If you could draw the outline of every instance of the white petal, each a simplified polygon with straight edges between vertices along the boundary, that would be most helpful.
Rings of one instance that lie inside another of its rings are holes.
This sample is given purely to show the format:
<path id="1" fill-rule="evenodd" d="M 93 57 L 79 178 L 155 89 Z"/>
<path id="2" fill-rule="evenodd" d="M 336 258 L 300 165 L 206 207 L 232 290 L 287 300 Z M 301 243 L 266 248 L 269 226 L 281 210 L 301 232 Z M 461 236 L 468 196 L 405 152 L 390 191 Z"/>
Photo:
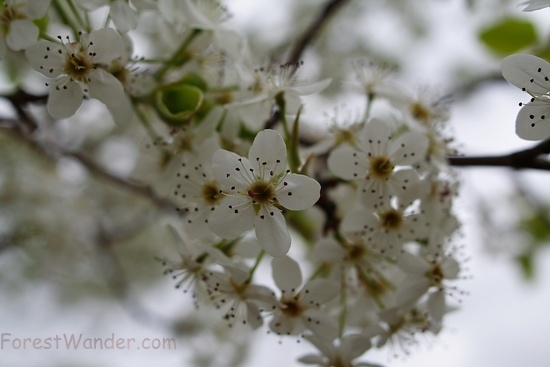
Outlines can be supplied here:
<path id="1" fill-rule="evenodd" d="M 370 338 L 363 334 L 352 334 L 344 337 L 340 345 L 340 353 L 345 361 L 351 361 L 356 358 L 360 357 L 366 351 L 371 347 Z"/>
<path id="2" fill-rule="evenodd" d="M 427 308 L 430 313 L 432 317 L 437 323 L 441 322 L 446 310 L 445 301 L 445 294 L 443 290 L 438 291 L 433 293 L 429 296 L 427 303 Z"/>
<path id="3" fill-rule="evenodd" d="M 360 135 L 360 140 L 362 147 L 364 147 L 365 152 L 370 153 L 374 156 L 384 156 L 388 151 L 388 146 L 391 136 L 391 132 L 387 123 L 377 118 L 373 118 L 363 128 Z"/>
<path id="4" fill-rule="evenodd" d="M 25 11 L 27 16 L 31 19 L 37 19 L 42 17 L 46 14 L 48 9 L 50 5 L 51 0 L 31 0 L 33 1 L 28 0 L 27 2 L 26 0 L 26 7 Z"/>
<path id="5" fill-rule="evenodd" d="M 300 268 L 298 263 L 286 255 L 281 257 L 277 257 L 272 260 L 272 275 L 276 285 L 282 291 L 286 297 L 292 297 L 300 287 L 302 283 L 302 277 Z"/>
<path id="6" fill-rule="evenodd" d="M 359 193 L 362 203 L 368 208 L 378 208 L 385 205 L 389 202 L 390 187 L 386 181 L 375 178 L 371 176 L 367 176 L 361 185 Z"/>
<path id="7" fill-rule="evenodd" d="M 24 49 L 28 47 L 37 41 L 39 33 L 38 27 L 28 19 L 21 20 L 16 20 L 12 21 L 9 25 L 9 31 L 6 38 L 6 42 L 9 48 L 13 50 L 18 51 Z"/>
<path id="8" fill-rule="evenodd" d="M 339 243 L 335 240 L 331 238 L 323 238 L 316 243 L 313 249 L 313 253 L 312 254 L 315 261 L 319 263 L 327 262 L 331 263 L 341 261 L 346 257 L 347 253 Z"/>
<path id="9" fill-rule="evenodd" d="M 138 19 L 136 14 L 134 10 L 130 7 L 128 3 L 124 1 L 115 1 L 111 2 L 110 9 L 110 15 L 117 28 L 121 32 L 127 32 L 136 28 L 138 23 Z"/>
<path id="10" fill-rule="evenodd" d="M 428 138 L 420 132 L 413 131 L 404 134 L 394 143 L 392 144 L 392 148 L 390 152 L 391 161 L 397 165 L 412 165 L 425 158 L 426 153 L 429 143 Z"/>
<path id="11" fill-rule="evenodd" d="M 212 157 L 212 173 L 224 190 L 228 192 L 241 191 L 246 191 L 248 187 L 255 179 L 249 171 L 251 168 L 248 159 L 242 157 L 230 151 L 219 149 L 221 150 L 216 151 Z"/>
<path id="12" fill-rule="evenodd" d="M 103 28 L 98 30 L 91 32 L 88 37 L 87 41 L 90 46 L 88 48 L 89 52 L 94 53 L 93 62 L 96 63 L 108 64 L 113 60 L 122 57 L 126 49 L 121 36 L 118 32 L 110 28 Z"/>
<path id="13" fill-rule="evenodd" d="M 50 92 L 47 104 L 47 109 L 51 116 L 57 119 L 67 118 L 73 115 L 78 109 L 82 103 L 84 95 L 82 86 L 76 82 L 70 81 L 68 77 L 66 77 L 58 80 L 52 88 Z"/>
<path id="14" fill-rule="evenodd" d="M 246 231 L 252 228 L 254 225 L 255 212 L 246 197 L 236 196 L 230 196 L 225 199 L 210 215 L 208 224 L 211 230 L 217 235 L 223 238 L 232 239 L 241 235 Z"/>
<path id="15" fill-rule="evenodd" d="M 396 302 L 398 305 L 407 306 L 411 303 L 415 301 L 427 292 L 431 285 L 428 279 L 424 278 L 414 278 L 406 281 L 399 285 L 399 290 L 396 296 Z"/>
<path id="16" fill-rule="evenodd" d="M 248 154 L 249 162 L 255 170 L 262 178 L 269 179 L 274 175 L 276 176 L 285 170 L 286 166 L 286 156 L 287 158 L 286 146 L 280 134 L 274 130 L 267 129 L 262 131 L 257 134 L 251 147 Z"/>
<path id="17" fill-rule="evenodd" d="M 302 314 L 302 319 L 307 328 L 313 332 L 317 336 L 323 339 L 330 341 L 334 340 L 338 335 L 338 325 L 337 320 L 333 318 L 321 311 L 312 309 L 308 309 Z"/>
<path id="18" fill-rule="evenodd" d="M 404 252 L 399 254 L 397 258 L 398 266 L 404 271 L 410 274 L 413 274 L 418 276 L 422 276 L 430 270 L 430 265 L 425 261 L 417 256 Z"/>
<path id="19" fill-rule="evenodd" d="M 188 0 L 178 0 L 181 1 L 179 5 L 183 11 L 188 22 L 190 27 L 205 30 L 212 30 L 216 27 L 211 20 L 203 14 L 199 9 L 192 1 Z"/>
<path id="20" fill-rule="evenodd" d="M 333 79 L 325 79 L 321 81 L 304 84 L 298 86 L 294 86 L 290 88 L 291 90 L 301 96 L 303 95 L 307 95 L 319 92 L 327 88 L 330 84 L 332 80 Z"/>
<path id="21" fill-rule="evenodd" d="M 388 179 L 388 186 L 391 194 L 398 196 L 401 200 L 402 205 L 413 201 L 414 199 L 418 199 L 424 191 L 422 186 L 423 182 L 415 171 L 411 169 L 404 169 L 396 172 Z"/>
<path id="22" fill-rule="evenodd" d="M 259 308 L 256 304 L 247 301 L 246 304 L 246 320 L 249 325 L 254 329 L 258 328 L 259 327 L 263 324 L 263 319 L 259 310 Z"/>
<path id="23" fill-rule="evenodd" d="M 280 313 L 277 313 L 270 322 L 269 326 L 271 330 L 280 335 L 296 335 L 304 332 L 305 326 L 301 319 L 296 317 L 288 317 L 284 314 Z"/>
<path id="24" fill-rule="evenodd" d="M 446 257 L 443 261 L 442 264 L 442 268 L 443 274 L 445 279 L 456 279 L 458 276 L 460 272 L 460 265 L 454 258 L 450 257 Z"/>
<path id="25" fill-rule="evenodd" d="M 316 279 L 311 281 L 304 285 L 303 290 L 299 293 L 302 295 L 300 300 L 304 307 L 319 307 L 336 297 L 340 293 L 340 288 L 338 284 L 332 281 L 324 279 Z"/>
<path id="26" fill-rule="evenodd" d="M 516 121 L 516 134 L 520 137 L 527 140 L 544 140 L 550 136 L 550 100 L 548 104 L 540 104 L 540 102 L 527 103 L 519 112 Z"/>
<path id="27" fill-rule="evenodd" d="M 348 145 L 343 145 L 333 150 L 330 154 L 328 160 L 328 169 L 334 174 L 339 177 L 347 180 L 360 179 L 365 175 L 366 171 L 366 166 L 365 166 L 367 159 L 363 153 L 354 149 Z"/>
<path id="28" fill-rule="evenodd" d="M 118 79 L 111 74 L 101 68 L 97 68 L 90 73 L 88 85 L 89 92 L 89 96 L 97 99 L 107 105 L 116 106 L 121 104 L 125 94 L 123 86 Z"/>
<path id="29" fill-rule="evenodd" d="M 63 70 L 65 62 L 65 49 L 60 45 L 46 41 L 39 41 L 26 49 L 25 54 L 27 59 L 33 68 L 37 71 L 48 77 L 57 77 Z"/>
<path id="30" fill-rule="evenodd" d="M 343 219 L 341 223 L 341 231 L 344 236 L 357 235 L 363 236 L 364 234 L 369 233 L 371 229 L 379 227 L 379 220 L 374 214 L 371 210 L 365 209 L 356 209 L 346 215 Z"/>
<path id="31" fill-rule="evenodd" d="M 550 65 L 547 61 L 535 56 L 527 54 L 514 54 L 507 57 L 502 61 L 501 70 L 504 77 L 508 82 L 523 90 L 536 94 L 546 94 L 550 89 L 550 81 L 544 79 L 550 76 Z"/>
<path id="32" fill-rule="evenodd" d="M 287 229 L 286 222 L 280 210 L 274 207 L 267 208 L 263 206 L 255 217 L 254 225 L 257 239 L 261 247 L 270 255 L 274 257 L 278 257 L 286 255 L 290 248 L 291 242 L 291 238 Z"/>
<path id="33" fill-rule="evenodd" d="M 328 341 L 317 336 L 312 334 L 304 335 L 304 338 L 314 345 L 320 352 L 330 360 L 334 360 L 337 356 L 337 351 L 332 342 L 333 341 Z"/>
<path id="34" fill-rule="evenodd" d="M 314 205 L 319 199 L 321 186 L 317 181 L 307 176 L 298 174 L 288 174 L 279 184 L 276 197 L 280 204 L 284 207 L 290 210 L 304 210 Z"/>

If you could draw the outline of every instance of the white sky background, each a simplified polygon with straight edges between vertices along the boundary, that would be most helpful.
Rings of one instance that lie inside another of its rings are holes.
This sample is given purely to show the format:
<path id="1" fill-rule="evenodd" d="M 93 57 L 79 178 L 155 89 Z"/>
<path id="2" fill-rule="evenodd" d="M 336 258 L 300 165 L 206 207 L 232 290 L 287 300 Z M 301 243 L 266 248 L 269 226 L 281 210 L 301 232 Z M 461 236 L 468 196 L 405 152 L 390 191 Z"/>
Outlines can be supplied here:
<path id="1" fill-rule="evenodd" d="M 461 170 L 463 189 L 459 204 L 465 235 L 461 241 L 472 258 L 468 272 L 474 279 L 462 281 L 459 286 L 471 294 L 463 298 L 463 307 L 446 318 L 446 327 L 437 339 L 424 339 L 411 355 L 403 360 L 389 360 L 387 350 L 368 352 L 362 360 L 382 363 L 393 367 L 434 366 L 441 367 L 488 366 L 511 367 L 521 366 L 546 367 L 550 365 L 550 269 L 550 251 L 543 252 L 538 259 L 536 280 L 531 283 L 524 282 L 514 265 L 504 257 L 487 254 L 477 223 L 475 199 L 480 195 L 498 202 L 511 189 L 507 184 L 508 171 L 499 169 L 470 168 Z M 48 285 L 26 284 L 17 298 L 1 301 L 0 331 L 13 333 L 13 337 L 46 337 L 64 333 L 83 333 L 90 337 L 109 336 L 113 332 L 121 337 L 150 338 L 171 337 L 164 332 L 152 329 L 131 317 L 122 307 L 96 301 L 84 303 L 72 311 L 64 309 L 62 314 Z M 405 65 L 404 82 L 413 87 L 422 84 L 433 84 L 437 87 L 446 82 L 443 77 L 456 65 L 472 63 L 485 70 L 498 67 L 496 60 L 478 46 L 469 24 L 479 24 L 480 20 L 464 9 L 462 0 L 445 0 L 419 1 L 428 5 L 425 11 L 434 12 L 434 25 L 440 30 L 422 44 L 405 50 L 410 53 L 410 63 Z M 531 145 L 514 136 L 514 123 L 519 101 L 527 101 L 526 95 L 510 86 L 501 84 L 485 88 L 472 98 L 456 103 L 452 110 L 452 124 L 463 153 L 503 153 Z M 58 366 L 76 364 L 83 366 L 187 366 L 182 350 L 186 341 L 178 340 L 179 351 L 140 351 L 129 353 L 121 351 L 32 351 L 0 350 L 0 366 Z M 249 30 L 259 29 L 263 32 L 275 32 L 285 20 L 277 8 L 291 0 L 234 0 L 229 3 L 235 24 L 247 24 Z M 279 345 L 277 336 L 265 336 L 265 328 L 257 332 L 255 351 L 246 367 L 273 367 L 297 365 L 295 358 L 314 349 L 287 338 Z M 160 287 L 139 296 L 148 308 L 171 317 L 191 303 L 190 298 L 174 291 L 168 278 Z M 394 34 L 397 46 L 402 40 L 400 24 L 380 18 L 381 25 L 368 25 L 369 29 L 384 31 L 384 40 L 390 49 Z M 540 188 L 550 188 L 550 174 L 529 174 Z M 529 14 L 530 18 L 549 25 L 550 9 Z M 9 266 L 9 259 L 0 256 L 0 267 Z M 308 105 L 308 111 L 317 110 Z M 331 113 L 332 106 L 324 110 Z M 314 107 L 316 102 L 307 100 Z"/>

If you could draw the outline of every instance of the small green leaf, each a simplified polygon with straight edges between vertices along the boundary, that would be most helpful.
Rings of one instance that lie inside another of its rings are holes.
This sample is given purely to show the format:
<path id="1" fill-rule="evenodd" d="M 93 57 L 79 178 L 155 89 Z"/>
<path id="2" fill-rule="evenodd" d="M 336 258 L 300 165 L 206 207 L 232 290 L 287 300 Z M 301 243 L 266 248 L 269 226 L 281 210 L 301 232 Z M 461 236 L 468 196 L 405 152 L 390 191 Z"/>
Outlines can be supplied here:
<path id="1" fill-rule="evenodd" d="M 532 45 L 537 42 L 537 35 L 536 30 L 532 23 L 521 19 L 508 17 L 501 20 L 485 29 L 480 31 L 479 38 L 486 46 L 494 52 L 503 55 L 511 54 Z"/>
<path id="2" fill-rule="evenodd" d="M 521 269 L 522 273 L 526 280 L 533 280 L 535 274 L 534 273 L 533 253 L 531 252 L 526 252 L 516 257 L 516 260 Z"/>

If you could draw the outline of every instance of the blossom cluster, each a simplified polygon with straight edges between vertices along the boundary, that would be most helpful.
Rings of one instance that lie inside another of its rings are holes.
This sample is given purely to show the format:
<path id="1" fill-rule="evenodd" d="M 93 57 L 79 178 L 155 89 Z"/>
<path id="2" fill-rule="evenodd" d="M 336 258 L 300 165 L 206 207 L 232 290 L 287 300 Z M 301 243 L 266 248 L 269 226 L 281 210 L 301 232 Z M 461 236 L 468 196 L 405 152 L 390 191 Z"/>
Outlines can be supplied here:
<path id="1" fill-rule="evenodd" d="M 453 151 L 446 133 L 448 106 L 425 90 L 412 92 L 392 79 L 389 69 L 359 60 L 353 63 L 355 90 L 367 100 L 362 117 L 344 121 L 334 117 L 334 125 L 325 131 L 306 134 L 307 111 L 301 97 L 321 92 L 333 82 L 330 77 L 308 82 L 297 77 L 307 64 L 295 61 L 260 65 L 266 55 L 257 55 L 242 36 L 226 25 L 228 10 L 220 4 L 211 0 L 54 1 L 6 0 L 2 9 L 0 57 L 21 52 L 34 70 L 48 79 L 47 113 L 56 121 L 82 115 L 82 106 L 95 99 L 102 103 L 119 127 L 139 126 L 144 137 L 136 167 L 124 177 L 152 186 L 155 193 L 174 204 L 167 228 L 181 255 L 176 259 L 159 255 L 167 273 L 176 280 L 176 287 L 191 293 L 197 307 L 216 306 L 229 325 L 259 328 L 264 324 L 274 335 L 304 337 L 317 351 L 299 358 L 302 363 L 320 366 L 365 366 L 369 363 L 355 361 L 371 348 L 394 344 L 408 351 L 420 333 L 439 334 L 446 314 L 456 308 L 460 292 L 454 283 L 462 277 L 463 259 L 455 240 L 460 225 L 452 208 L 459 185 L 445 157 Z M 543 121 L 548 105 L 548 67 L 536 59 L 510 59 L 502 66 L 507 79 L 526 90 L 535 98 L 520 112 L 532 116 L 536 136 L 547 130 Z M 528 64 L 528 71 L 506 74 L 505 65 Z M 64 34 L 49 35 L 57 28 L 47 24 L 48 19 L 61 19 Z M 138 58 L 139 38 L 155 45 Z M 374 115 L 372 105 L 385 106 L 386 114 Z M 100 22 L 89 22 L 91 13 L 107 17 Z M 540 83 L 524 83 L 530 74 Z M 101 6 L 109 12 L 92 13 Z M 269 279 L 260 275 L 268 268 Z"/>

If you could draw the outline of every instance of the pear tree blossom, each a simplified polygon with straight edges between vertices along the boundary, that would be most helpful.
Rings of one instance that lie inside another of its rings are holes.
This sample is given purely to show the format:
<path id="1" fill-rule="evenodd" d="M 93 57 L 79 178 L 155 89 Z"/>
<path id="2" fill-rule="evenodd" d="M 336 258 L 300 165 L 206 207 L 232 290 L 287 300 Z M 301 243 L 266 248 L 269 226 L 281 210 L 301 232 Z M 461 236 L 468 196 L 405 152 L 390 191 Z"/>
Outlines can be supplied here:
<path id="1" fill-rule="evenodd" d="M 550 112 L 550 63 L 542 59 L 532 55 L 524 54 L 514 54 L 505 58 L 502 62 L 501 67 L 504 78 L 510 83 L 531 95 L 531 101 L 524 105 L 520 103 L 521 109 L 517 117 L 516 124 L 516 131 L 517 135 L 526 140 L 542 140 L 550 137 L 550 124 L 546 121 Z"/>
<path id="2" fill-rule="evenodd" d="M 4 58 L 8 48 L 15 51 L 23 50 L 35 43 L 39 36 L 39 28 L 32 22 L 46 15 L 51 0 L 4 0 L 1 5 L 0 12 L 0 60 Z"/>
<path id="3" fill-rule="evenodd" d="M 26 49 L 26 56 L 33 68 L 45 76 L 51 78 L 55 78 L 51 88 L 47 106 L 51 115 L 56 118 L 66 118 L 71 116 L 77 111 L 86 95 L 99 100 L 107 105 L 116 105 L 120 104 L 124 96 L 123 86 L 117 78 L 105 69 L 112 61 L 122 56 L 124 48 L 121 36 L 114 29 L 105 28 L 81 35 L 79 42 L 72 42 L 68 39 L 59 38 L 59 43 L 47 41 L 40 41 Z"/>
<path id="4" fill-rule="evenodd" d="M 408 132 L 393 141 L 389 127 L 383 120 L 374 119 L 365 125 L 361 132 L 359 146 L 355 148 L 345 145 L 332 151 L 328 160 L 329 169 L 337 176 L 347 180 L 354 180 L 359 182 L 360 187 L 358 191 L 361 200 L 364 205 L 373 208 L 381 206 L 388 202 L 391 195 L 397 196 L 406 200 L 417 197 L 420 189 L 421 180 L 417 172 L 409 167 L 424 159 L 428 145 L 428 139 L 423 135 L 416 132 Z M 403 169 L 395 169 L 402 165 Z"/>
<path id="5" fill-rule="evenodd" d="M 249 151 L 248 158 L 241 157 L 231 151 L 217 150 L 212 159 L 213 174 L 226 197 L 210 217 L 209 224 L 213 232 L 224 238 L 236 238 L 248 230 L 254 228 L 261 247 L 269 254 L 276 257 L 285 255 L 290 248 L 291 240 L 282 210 L 303 210 L 309 208 L 319 199 L 320 185 L 315 180 L 304 175 L 291 173 L 286 167 L 286 146 L 279 133 L 272 130 L 264 130 L 257 135 Z"/>

